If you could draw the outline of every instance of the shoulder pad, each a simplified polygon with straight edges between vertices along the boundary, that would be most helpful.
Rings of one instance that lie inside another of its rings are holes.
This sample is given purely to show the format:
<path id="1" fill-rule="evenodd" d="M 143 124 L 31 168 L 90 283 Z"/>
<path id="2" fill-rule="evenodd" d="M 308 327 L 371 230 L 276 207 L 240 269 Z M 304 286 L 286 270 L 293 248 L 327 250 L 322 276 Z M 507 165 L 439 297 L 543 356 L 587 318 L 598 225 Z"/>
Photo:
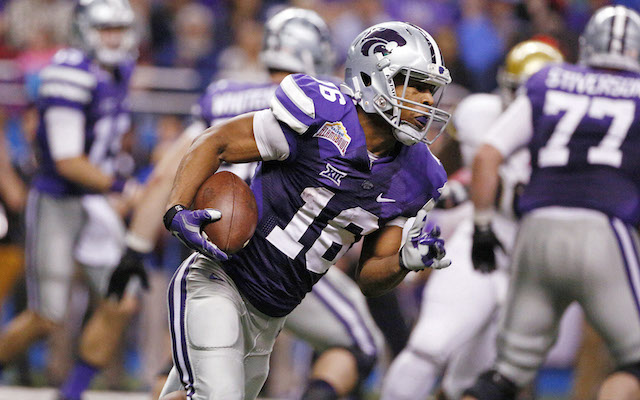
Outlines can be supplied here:
<path id="1" fill-rule="evenodd" d="M 452 121 L 456 131 L 456 137 L 458 141 L 467 145 L 474 146 L 481 143 L 491 125 L 502 112 L 502 101 L 498 95 L 492 94 L 473 94 L 464 98 L 457 106 L 454 111 Z"/>
<path id="2" fill-rule="evenodd" d="M 276 84 L 269 82 L 262 82 L 262 83 L 225 80 L 224 81 L 212 84 L 208 87 L 207 91 L 199 100 L 201 116 L 208 124 L 213 124 L 215 120 L 224 119 L 228 119 L 247 112 L 257 111 L 268 108 L 270 100 L 276 88 Z"/>
<path id="3" fill-rule="evenodd" d="M 305 133 L 312 125 L 319 126 L 328 121 L 332 122 L 340 120 L 346 112 L 348 107 L 353 107 L 352 102 L 342 93 L 336 85 L 330 82 L 317 79 L 307 75 L 297 74 L 287 76 L 277 89 L 270 106 L 272 111 L 277 119 L 288 126 L 299 134 Z"/>
<path id="4" fill-rule="evenodd" d="M 54 56 L 51 63 L 40 72 L 40 81 L 39 96 L 45 98 L 58 98 L 65 101 L 85 104 L 91 102 L 91 93 L 97 84 L 97 78 L 89 69 L 91 61 L 79 50 L 70 48 L 66 48 L 58 51 Z"/>
<path id="5" fill-rule="evenodd" d="M 212 82 L 207 86 L 206 93 L 216 92 L 221 90 L 225 90 L 226 89 L 232 85 L 232 81 L 231 81 L 227 79 L 221 79 Z"/>

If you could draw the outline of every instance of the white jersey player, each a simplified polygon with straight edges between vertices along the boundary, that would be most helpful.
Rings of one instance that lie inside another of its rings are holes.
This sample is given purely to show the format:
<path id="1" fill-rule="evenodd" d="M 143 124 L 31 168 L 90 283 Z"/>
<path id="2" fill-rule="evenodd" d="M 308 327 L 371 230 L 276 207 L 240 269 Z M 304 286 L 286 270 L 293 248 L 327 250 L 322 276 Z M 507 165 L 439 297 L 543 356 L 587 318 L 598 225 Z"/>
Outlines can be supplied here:
<path id="1" fill-rule="evenodd" d="M 465 216 L 449 238 L 447 248 L 454 268 L 433 272 L 425 286 L 419 318 L 406 348 L 393 362 L 383 384 L 382 400 L 425 399 L 442 376 L 440 397 L 455 400 L 495 358 L 496 318 L 505 300 L 509 277 L 508 256 L 515 240 L 517 224 L 514 208 L 517 193 L 528 180 L 530 172 L 528 151 L 524 150 L 509 158 L 500 172 L 502 194 L 497 198 L 499 212 L 494 220 L 495 231 L 505 251 L 497 253 L 497 270 L 488 275 L 474 269 L 471 257 L 474 223 L 471 203 L 467 202 L 460 205 Z M 548 62 L 561 62 L 563 57 L 555 47 L 539 41 L 529 40 L 516 45 L 508 54 L 500 76 L 502 94 L 472 94 L 458 104 L 452 118 L 457 138 L 459 142 L 464 164 L 469 166 L 478 147 L 486 138 L 486 134 L 512 97 L 513 93 L 524 80 Z M 575 348 L 576 343 L 569 343 L 569 348 Z"/>

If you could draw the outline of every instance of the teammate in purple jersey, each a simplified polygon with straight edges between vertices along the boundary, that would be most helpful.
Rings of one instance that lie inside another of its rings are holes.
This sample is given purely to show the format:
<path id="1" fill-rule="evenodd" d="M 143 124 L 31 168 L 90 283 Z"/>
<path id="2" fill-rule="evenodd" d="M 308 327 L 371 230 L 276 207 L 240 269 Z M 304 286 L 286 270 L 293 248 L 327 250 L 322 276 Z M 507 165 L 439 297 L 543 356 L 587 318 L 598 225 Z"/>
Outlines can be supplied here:
<path id="1" fill-rule="evenodd" d="M 128 83 L 135 60 L 135 36 L 133 32 L 133 11 L 126 0 L 88 0 L 78 4 L 74 17 L 78 48 L 66 48 L 57 52 L 48 66 L 42 70 L 37 103 L 40 117 L 36 141 L 39 168 L 31 189 L 27 209 L 27 274 L 29 309 L 12 320 L 0 338 L 0 368 L 28 349 L 33 342 L 47 336 L 65 318 L 72 278 L 77 264 L 81 265 L 87 277 L 90 288 L 104 294 L 111 271 L 117 263 L 122 247 L 123 224 L 102 193 L 123 191 L 129 185 L 113 175 L 113 157 L 119 149 L 121 135 L 129 129 L 130 121 L 126 104 Z M 127 302 L 104 301 L 100 303 L 82 334 L 79 349 L 80 359 L 60 395 L 65 399 L 79 400 L 81 393 L 88 385 L 92 376 L 111 359 L 130 315 Z"/>
<path id="2" fill-rule="evenodd" d="M 617 367 L 600 388 L 598 399 L 632 400 L 640 398 L 640 273 L 638 225 L 640 218 L 640 113 L 640 15 L 624 6 L 606 6 L 595 12 L 580 39 L 580 66 L 564 64 L 543 69 L 526 83 L 526 92 L 518 97 L 491 129 L 496 134 L 482 146 L 473 164 L 472 197 L 475 207 L 476 234 L 473 240 L 485 250 L 477 252 L 474 262 L 490 263 L 497 241 L 491 229 L 492 209 L 491 204 L 496 192 L 497 170 L 503 159 L 519 147 L 528 146 L 532 160 L 531 180 L 518 203 L 523 216 L 512 259 L 513 275 L 510 284 L 506 310 L 502 319 L 498 339 L 498 356 L 493 368 L 480 376 L 473 387 L 467 390 L 464 399 L 491 400 L 515 399 L 520 388 L 532 381 L 547 352 L 556 339 L 560 317 L 571 302 L 578 301 L 587 318 L 605 341 Z"/>
<path id="3" fill-rule="evenodd" d="M 180 380 L 190 399 L 255 399 L 266 378 L 270 351 L 286 317 L 336 260 L 356 241 L 364 237 L 357 282 L 365 295 L 378 295 L 396 286 L 410 270 L 448 267 L 438 229 L 426 224 L 426 217 L 446 180 L 445 170 L 423 142 L 433 122 L 441 123 L 440 133 L 449 117 L 434 100 L 451 80 L 435 40 L 425 31 L 408 23 L 390 22 L 374 26 L 361 33 L 350 46 L 346 66 L 346 80 L 340 89 L 332 83 L 303 75 L 291 75 L 283 80 L 267 110 L 240 116 L 206 131 L 194 143 L 182 161 L 169 200 L 171 207 L 164 216 L 165 226 L 187 246 L 198 251 L 180 266 L 169 288 L 170 316 L 176 364 L 167 384 L 171 388 Z M 236 163 L 262 161 L 251 186 L 259 206 L 258 229 L 248 245 L 230 258 L 201 236 L 200 226 L 221 218 L 219 210 L 188 210 L 198 186 L 224 162 Z M 416 223 L 410 228 L 407 243 L 401 244 L 404 221 L 417 214 Z"/>

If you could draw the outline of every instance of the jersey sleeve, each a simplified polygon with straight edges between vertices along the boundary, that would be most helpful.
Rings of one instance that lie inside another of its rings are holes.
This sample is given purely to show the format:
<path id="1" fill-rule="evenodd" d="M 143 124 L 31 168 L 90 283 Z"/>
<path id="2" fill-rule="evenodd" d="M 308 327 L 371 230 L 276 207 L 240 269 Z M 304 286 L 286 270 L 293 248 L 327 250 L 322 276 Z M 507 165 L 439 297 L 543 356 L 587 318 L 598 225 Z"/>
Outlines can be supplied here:
<path id="1" fill-rule="evenodd" d="M 431 201 L 434 205 L 440 197 L 447 181 L 446 171 L 438 158 L 432 154 L 427 145 L 423 143 L 419 143 L 407 148 L 407 153 L 403 158 L 403 168 L 402 175 L 398 177 L 398 182 L 402 182 L 402 186 L 398 186 L 400 192 L 397 197 L 403 196 L 406 200 L 400 215 L 407 218 L 415 216 L 419 210 Z"/>
<path id="2" fill-rule="evenodd" d="M 517 150 L 526 146 L 533 134 L 532 111 L 532 106 L 529 97 L 525 94 L 521 94 L 516 99 L 495 122 L 491 127 L 483 143 L 489 144 L 497 149 L 504 158 L 508 157 Z"/>
<path id="3" fill-rule="evenodd" d="M 59 51 L 53 58 L 52 63 L 43 69 L 40 73 L 40 84 L 38 94 L 40 103 L 43 107 L 56 106 L 69 107 L 78 109 L 82 109 L 93 100 L 93 93 L 97 85 L 97 77 L 89 71 L 87 60 L 79 50 L 71 49 L 64 49 Z"/>
<path id="4" fill-rule="evenodd" d="M 280 84 L 270 104 L 270 108 L 276 119 L 291 131 L 301 135 L 314 130 L 321 126 L 327 121 L 332 122 L 339 120 L 344 115 L 347 99 L 340 91 L 336 85 L 330 82 L 318 80 L 306 75 L 296 74 L 287 76 Z"/>
<path id="5" fill-rule="evenodd" d="M 291 146 L 280 124 L 270 110 L 265 109 L 255 113 L 253 119 L 253 131 L 256 144 L 261 156 L 262 160 L 266 161 L 270 161 L 274 160 L 283 161 L 289 157 Z M 296 144 L 292 143 L 294 149 Z"/>

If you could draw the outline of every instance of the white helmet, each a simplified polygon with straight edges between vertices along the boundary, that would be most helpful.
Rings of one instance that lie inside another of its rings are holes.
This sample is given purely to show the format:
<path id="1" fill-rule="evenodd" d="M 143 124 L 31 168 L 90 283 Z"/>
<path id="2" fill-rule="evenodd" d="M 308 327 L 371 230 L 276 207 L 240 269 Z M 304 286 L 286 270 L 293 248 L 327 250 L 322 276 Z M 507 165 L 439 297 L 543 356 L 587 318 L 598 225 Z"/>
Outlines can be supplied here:
<path id="1" fill-rule="evenodd" d="M 81 48 L 101 63 L 108 66 L 116 65 L 129 57 L 135 57 L 137 41 L 133 26 L 134 22 L 134 13 L 128 0 L 80 0 L 75 10 L 74 19 L 74 32 Z M 99 30 L 106 28 L 124 28 L 125 31 L 118 47 L 114 48 L 109 46 L 102 42 Z"/>
<path id="2" fill-rule="evenodd" d="M 273 16 L 266 22 L 262 48 L 260 56 L 261 60 L 268 68 L 296 73 L 303 73 L 316 76 L 321 75 L 330 75 L 333 71 L 335 59 L 332 46 L 330 32 L 324 20 L 315 12 L 311 10 L 298 8 L 286 8 Z"/>
<path id="3" fill-rule="evenodd" d="M 640 72 L 640 15 L 633 10 L 623 6 L 606 6 L 597 10 L 588 22 L 579 40 L 580 48 L 579 62 L 583 64 L 596 67 L 626 70 Z"/>
<path id="4" fill-rule="evenodd" d="M 392 126 L 394 135 L 398 141 L 406 145 L 411 145 L 422 141 L 432 144 L 443 131 L 450 117 L 448 113 L 438 107 L 445 86 L 451 82 L 451 76 L 445 65 L 440 49 L 434 39 L 424 30 L 412 24 L 403 22 L 386 22 L 372 26 L 357 36 L 349 48 L 346 62 L 345 81 L 341 86 L 342 90 L 354 98 L 365 112 L 379 114 Z M 432 94 L 437 100 L 433 106 L 418 103 L 404 98 L 409 79 L 432 85 Z M 400 116 L 403 108 L 423 115 L 424 122 L 421 127 L 401 120 Z M 433 121 L 441 124 L 437 136 L 430 141 L 426 137 Z M 397 95 L 394 80 L 398 75 L 404 80 L 404 89 L 401 95 Z"/>

